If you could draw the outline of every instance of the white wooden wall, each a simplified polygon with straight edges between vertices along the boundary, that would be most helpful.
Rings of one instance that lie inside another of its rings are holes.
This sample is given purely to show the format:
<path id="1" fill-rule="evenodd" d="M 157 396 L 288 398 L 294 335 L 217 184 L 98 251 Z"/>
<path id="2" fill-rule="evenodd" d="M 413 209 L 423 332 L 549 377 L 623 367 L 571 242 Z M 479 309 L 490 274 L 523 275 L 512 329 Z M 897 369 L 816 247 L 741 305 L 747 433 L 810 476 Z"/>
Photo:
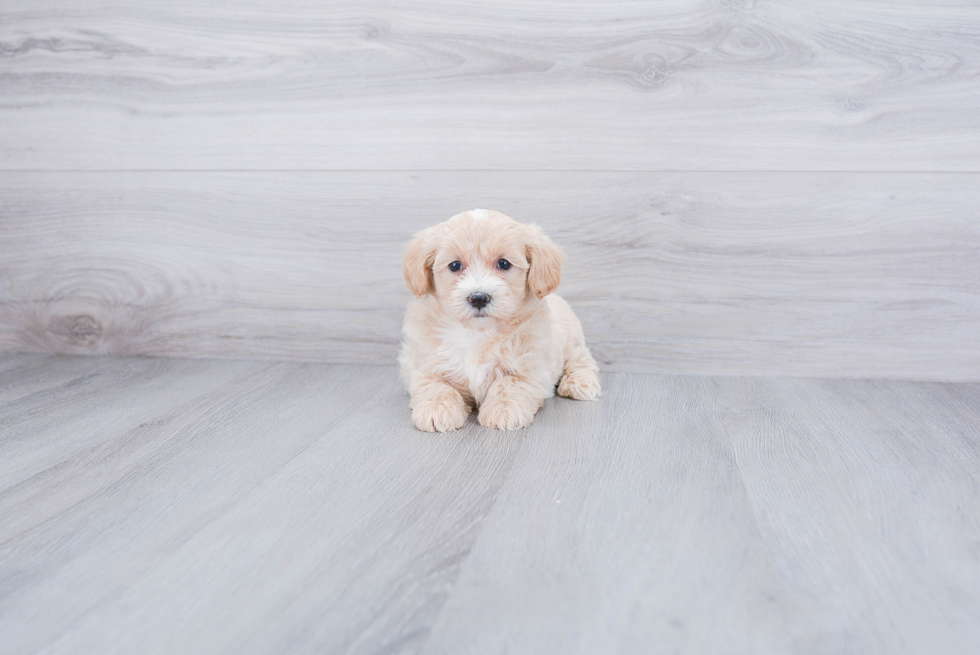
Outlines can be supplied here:
<path id="1" fill-rule="evenodd" d="M 467 2 L 239 1 L 225 3 L 68 0 L 4 0 L 0 7 L 0 349 L 86 353 L 277 358 L 392 363 L 407 292 L 400 275 L 401 246 L 412 232 L 470 207 L 490 207 L 544 226 L 570 256 L 561 292 L 577 307 L 595 352 L 607 370 L 980 379 L 980 5 L 973 0 L 880 2 L 629 0 Z"/>

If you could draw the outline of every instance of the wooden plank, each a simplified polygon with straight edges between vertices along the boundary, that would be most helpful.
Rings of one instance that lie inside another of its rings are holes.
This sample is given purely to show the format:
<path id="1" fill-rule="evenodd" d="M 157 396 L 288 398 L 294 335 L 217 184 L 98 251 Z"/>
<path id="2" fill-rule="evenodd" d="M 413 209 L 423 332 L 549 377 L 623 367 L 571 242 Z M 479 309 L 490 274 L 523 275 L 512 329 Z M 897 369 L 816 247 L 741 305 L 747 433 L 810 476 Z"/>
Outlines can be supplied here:
<path id="1" fill-rule="evenodd" d="M 82 384 L 56 386 L 46 397 L 3 407 L 0 444 L 23 443 L 24 448 L 0 454 L 5 482 L 8 469 L 34 471 L 0 492 L 0 630 L 4 653 L 145 651 L 147 646 L 173 652 L 375 652 L 411 649 L 425 637 L 521 442 L 521 433 L 489 433 L 478 426 L 438 437 L 415 431 L 394 368 L 308 364 L 87 358 L 101 363 L 105 374 Z M 52 440 L 72 449 L 56 462 L 50 456 Z M 49 414 L 55 417 L 39 431 L 29 419 Z M 89 398 L 92 389 L 101 389 L 98 403 Z"/>
<path id="2" fill-rule="evenodd" d="M 980 175 L 942 174 L 380 172 L 364 173 L 6 173 L 0 175 L 0 350 L 98 354 L 240 357 L 389 364 L 395 360 L 403 310 L 409 296 L 401 277 L 401 250 L 410 234 L 463 209 L 480 206 L 500 209 L 522 221 L 538 221 L 569 254 L 561 294 L 573 302 L 603 370 L 630 371 L 977 380 L 980 370 L 980 221 Z"/>
<path id="3" fill-rule="evenodd" d="M 755 523 L 752 506 L 718 420 L 728 409 L 718 402 L 714 379 L 605 375 L 603 400 L 591 405 L 560 401 L 546 406 L 520 454 L 432 632 L 427 653 L 643 653 L 654 643 L 658 652 L 786 652 L 793 624 L 790 609 Z"/>
<path id="4" fill-rule="evenodd" d="M 976 555 L 980 526 L 979 386 L 881 382 L 662 377 L 606 375 L 604 400 L 591 406 L 560 400 L 546 406 L 519 456 L 431 634 L 426 653 L 576 653 L 657 651 L 690 653 L 745 652 L 974 653 L 980 638 L 980 568 Z"/>
<path id="5" fill-rule="evenodd" d="M 100 358 L 87 362 L 68 361 L 64 363 L 53 357 L 41 366 L 67 375 L 51 376 L 27 395 L 4 392 L 4 404 L 0 409 L 0 489 L 8 489 L 24 483 L 47 471 L 63 467 L 72 469 L 90 459 L 103 457 L 104 439 L 120 439 L 113 428 L 123 422 L 132 430 L 122 441 L 128 441 L 133 447 L 155 429 L 169 435 L 166 416 L 178 407 L 198 402 L 199 398 L 233 378 L 253 369 L 270 366 L 252 362 L 228 362 L 228 366 L 217 368 L 186 360 L 127 358 L 117 362 Z M 14 391 L 24 383 L 21 371 L 13 370 L 4 374 Z M 30 520 L 39 520 L 44 514 L 38 507 L 31 507 Z M 106 410 L 97 414 L 88 410 L 95 405 Z M 173 388 L 174 380 L 180 380 L 180 386 Z"/>
<path id="6" fill-rule="evenodd" d="M 980 637 L 980 448 L 980 385 L 862 380 L 765 379 L 605 374 L 605 398 L 592 404 L 551 398 L 528 430 L 511 433 L 488 431 L 471 422 L 460 432 L 435 436 L 413 430 L 394 367 L 3 355 L 0 366 L 0 481 L 10 481 L 11 471 L 32 471 L 0 489 L 0 626 L 5 654 L 145 651 L 239 653 L 325 652 L 530 653 L 645 652 L 652 643 L 665 652 L 851 652 L 972 654 Z M 25 397 L 20 381 L 27 370 L 36 393 Z"/>
<path id="7" fill-rule="evenodd" d="M 21 354 L 3 353 L 0 357 L 0 375 L 4 380 L 4 385 L 0 390 L 0 405 L 9 405 L 22 398 L 38 394 L 63 384 L 76 384 L 100 369 L 101 360 L 92 358 L 82 358 L 57 355 L 39 356 L 35 354 Z"/>
<path id="8" fill-rule="evenodd" d="M 199 169 L 846 170 L 980 170 L 980 36 L 980 6 L 970 0 L 937 3 L 803 0 L 702 2 L 623 0 L 569 4 L 555 0 L 486 3 L 440 0 L 277 3 L 253 0 L 208 5 L 182 0 L 150 5 L 136 0 L 5 0 L 0 11 L 0 166 L 7 169 Z"/>
<path id="9" fill-rule="evenodd" d="M 734 389 L 728 402 L 755 407 L 728 420 L 729 432 L 766 546 L 789 598 L 818 609 L 809 641 L 835 652 L 973 653 L 980 642 L 980 563 L 977 556 L 980 530 L 980 385 L 919 384 L 906 382 L 801 380 L 773 382 Z"/>

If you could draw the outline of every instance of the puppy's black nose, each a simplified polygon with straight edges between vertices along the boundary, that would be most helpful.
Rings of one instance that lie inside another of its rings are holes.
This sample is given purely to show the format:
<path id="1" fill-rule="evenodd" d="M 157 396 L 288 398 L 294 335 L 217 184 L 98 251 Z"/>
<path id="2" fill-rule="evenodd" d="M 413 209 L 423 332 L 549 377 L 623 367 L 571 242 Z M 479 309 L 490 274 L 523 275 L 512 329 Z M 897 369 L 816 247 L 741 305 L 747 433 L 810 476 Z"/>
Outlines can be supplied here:
<path id="1" fill-rule="evenodd" d="M 480 292 L 472 293 L 468 298 L 468 302 L 477 309 L 481 309 L 491 301 L 491 298 L 488 294 Z"/>

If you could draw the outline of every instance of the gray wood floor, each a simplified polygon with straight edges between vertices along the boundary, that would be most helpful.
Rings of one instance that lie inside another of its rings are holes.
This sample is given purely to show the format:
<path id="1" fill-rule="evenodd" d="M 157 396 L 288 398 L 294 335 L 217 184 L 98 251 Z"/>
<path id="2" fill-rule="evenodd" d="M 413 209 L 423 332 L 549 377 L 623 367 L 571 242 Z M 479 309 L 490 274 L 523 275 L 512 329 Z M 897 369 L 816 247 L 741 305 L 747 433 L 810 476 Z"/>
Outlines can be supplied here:
<path id="1" fill-rule="evenodd" d="M 550 399 L 530 429 L 513 433 L 487 431 L 472 422 L 456 434 L 434 435 L 414 431 L 394 368 L 326 364 L 26 355 L 0 356 L 0 649 L 2 653 L 509 653 L 977 653 L 980 634 L 980 384 L 605 374 L 605 398 L 595 403 Z"/>

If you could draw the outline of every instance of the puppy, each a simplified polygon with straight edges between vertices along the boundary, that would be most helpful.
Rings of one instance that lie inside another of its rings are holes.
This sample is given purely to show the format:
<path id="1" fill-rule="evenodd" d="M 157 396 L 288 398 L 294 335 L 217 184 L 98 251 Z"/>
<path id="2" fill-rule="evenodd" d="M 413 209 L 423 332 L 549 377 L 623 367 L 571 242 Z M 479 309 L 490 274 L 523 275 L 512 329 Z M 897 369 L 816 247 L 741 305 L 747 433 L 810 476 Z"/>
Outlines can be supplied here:
<path id="1" fill-rule="evenodd" d="M 601 394 L 597 365 L 586 346 L 581 325 L 568 303 L 553 293 L 560 283 L 563 254 L 535 224 L 522 224 L 498 212 L 477 209 L 455 215 L 447 221 L 416 234 L 407 247 L 404 262 L 404 277 L 416 299 L 409 303 L 404 323 L 404 339 L 400 356 L 401 374 L 410 392 L 413 423 L 419 430 L 444 432 L 461 428 L 472 410 L 478 408 L 481 426 L 510 431 L 528 426 L 547 397 L 557 394 L 580 400 L 594 400 Z"/>

